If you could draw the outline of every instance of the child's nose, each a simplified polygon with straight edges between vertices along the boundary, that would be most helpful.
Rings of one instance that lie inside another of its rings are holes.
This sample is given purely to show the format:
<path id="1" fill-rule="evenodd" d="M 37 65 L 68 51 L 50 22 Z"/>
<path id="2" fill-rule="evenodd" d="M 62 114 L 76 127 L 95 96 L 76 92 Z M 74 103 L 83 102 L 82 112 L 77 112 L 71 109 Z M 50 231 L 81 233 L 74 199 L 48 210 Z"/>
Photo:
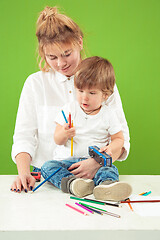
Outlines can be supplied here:
<path id="1" fill-rule="evenodd" d="M 88 94 L 84 93 L 83 97 L 85 101 L 86 100 L 87 102 L 88 98 Z"/>

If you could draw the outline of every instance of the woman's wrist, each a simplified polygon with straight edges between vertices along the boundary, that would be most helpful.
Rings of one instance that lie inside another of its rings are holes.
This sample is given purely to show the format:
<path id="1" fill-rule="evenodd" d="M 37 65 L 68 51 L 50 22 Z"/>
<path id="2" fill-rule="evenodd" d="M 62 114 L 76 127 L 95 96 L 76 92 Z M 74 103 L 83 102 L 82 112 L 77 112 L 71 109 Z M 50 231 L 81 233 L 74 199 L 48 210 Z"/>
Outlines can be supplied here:
<path id="1" fill-rule="evenodd" d="M 30 174 L 30 168 L 31 158 L 30 154 L 26 153 L 27 152 L 23 152 L 21 153 L 20 153 L 15 157 L 17 166 L 18 172 L 19 175 L 23 175 Z"/>

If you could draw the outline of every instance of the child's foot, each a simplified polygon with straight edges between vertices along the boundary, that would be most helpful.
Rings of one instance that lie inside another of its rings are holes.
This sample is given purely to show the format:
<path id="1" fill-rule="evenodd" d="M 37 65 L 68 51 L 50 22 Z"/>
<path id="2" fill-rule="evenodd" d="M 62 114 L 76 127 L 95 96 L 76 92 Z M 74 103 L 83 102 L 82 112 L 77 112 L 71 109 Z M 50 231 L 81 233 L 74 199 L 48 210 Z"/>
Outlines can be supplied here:
<path id="1" fill-rule="evenodd" d="M 62 177 L 61 185 L 61 189 L 63 192 L 70 193 L 78 197 L 83 197 L 93 193 L 93 190 L 95 186 L 94 183 L 94 181 L 90 179 L 76 178 L 72 176 L 73 177 L 63 178 Z"/>
<path id="2" fill-rule="evenodd" d="M 131 195 L 132 191 L 132 187 L 127 183 L 123 182 L 118 182 L 106 181 L 102 183 L 94 188 L 93 193 L 95 198 L 101 200 L 107 200 L 118 201 L 123 200 L 127 198 Z"/>

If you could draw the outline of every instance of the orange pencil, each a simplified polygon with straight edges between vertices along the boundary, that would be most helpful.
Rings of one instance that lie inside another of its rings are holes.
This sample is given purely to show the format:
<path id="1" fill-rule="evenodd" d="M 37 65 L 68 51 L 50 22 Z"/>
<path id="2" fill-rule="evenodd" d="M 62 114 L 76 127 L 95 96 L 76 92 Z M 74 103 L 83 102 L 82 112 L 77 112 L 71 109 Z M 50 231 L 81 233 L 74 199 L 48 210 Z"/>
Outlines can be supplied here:
<path id="1" fill-rule="evenodd" d="M 133 209 L 130 203 L 131 202 L 128 202 L 129 208 L 130 206 L 131 211 L 133 211 Z M 130 201 L 129 197 L 127 201 Z"/>

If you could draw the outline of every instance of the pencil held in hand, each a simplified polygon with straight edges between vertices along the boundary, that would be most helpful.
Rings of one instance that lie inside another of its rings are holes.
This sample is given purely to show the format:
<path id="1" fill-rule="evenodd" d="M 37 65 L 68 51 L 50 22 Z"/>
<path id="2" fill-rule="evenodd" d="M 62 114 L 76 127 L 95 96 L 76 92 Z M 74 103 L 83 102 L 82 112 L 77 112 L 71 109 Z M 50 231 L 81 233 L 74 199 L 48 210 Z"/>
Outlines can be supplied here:
<path id="1" fill-rule="evenodd" d="M 71 156 L 73 156 L 73 136 L 71 139 Z M 73 119 L 72 122 L 71 127 L 73 127 Z"/>

